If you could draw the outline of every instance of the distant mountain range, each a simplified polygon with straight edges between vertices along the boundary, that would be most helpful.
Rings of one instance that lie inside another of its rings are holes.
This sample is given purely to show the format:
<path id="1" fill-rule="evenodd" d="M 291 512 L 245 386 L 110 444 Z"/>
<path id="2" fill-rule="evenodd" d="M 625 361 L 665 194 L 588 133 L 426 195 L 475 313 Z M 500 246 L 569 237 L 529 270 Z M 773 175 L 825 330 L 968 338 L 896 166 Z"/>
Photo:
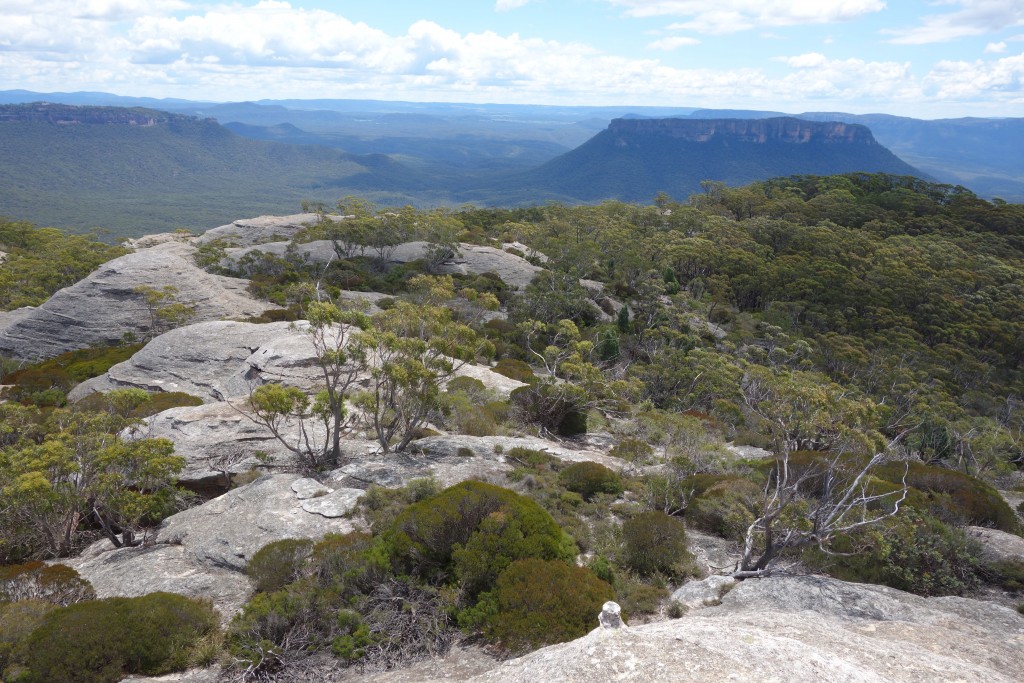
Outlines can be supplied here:
<path id="1" fill-rule="evenodd" d="M 843 122 L 844 114 L 814 114 L 805 119 L 761 116 L 759 112 L 678 110 L 672 117 L 658 109 L 622 110 L 591 108 L 326 101 L 286 103 L 311 108 L 296 110 L 277 103 L 217 104 L 113 97 L 93 92 L 57 96 L 100 102 L 107 96 L 133 107 L 24 104 L 0 105 L 0 215 L 75 228 L 106 227 L 118 234 L 133 235 L 181 227 L 205 229 L 245 214 L 294 212 L 304 198 L 332 203 L 345 194 L 360 193 L 382 204 L 534 204 L 546 201 L 651 200 L 659 190 L 683 200 L 707 179 L 737 184 L 779 175 L 877 171 L 947 180 L 952 169 L 973 174 L 969 189 L 984 181 L 1008 201 L 1024 201 L 1024 160 L 1005 151 L 1019 146 L 1023 119 L 930 122 L 882 116 L 861 117 L 902 145 L 904 160 L 896 157 L 864 124 Z M 0 101 L 20 99 L 39 93 L 0 91 Z M 155 101 L 172 112 L 134 106 Z M 352 111 L 357 106 L 398 111 Z M 618 112 L 613 121 L 599 117 Z"/>

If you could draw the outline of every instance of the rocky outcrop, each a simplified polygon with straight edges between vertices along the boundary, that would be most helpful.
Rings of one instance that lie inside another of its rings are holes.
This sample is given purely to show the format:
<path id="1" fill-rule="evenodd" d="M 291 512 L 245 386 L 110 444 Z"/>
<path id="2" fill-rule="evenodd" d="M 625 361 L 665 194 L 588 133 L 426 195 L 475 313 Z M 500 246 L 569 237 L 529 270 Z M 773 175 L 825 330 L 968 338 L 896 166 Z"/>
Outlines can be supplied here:
<path id="1" fill-rule="evenodd" d="M 543 269 L 516 255 L 494 247 L 462 244 L 460 248 L 461 255 L 446 261 L 437 268 L 437 273 L 457 275 L 495 273 L 508 285 L 520 289 L 524 288 Z M 296 245 L 295 253 L 297 257 L 311 263 L 325 263 L 336 258 L 331 241 L 321 240 Z M 285 255 L 289 242 L 256 243 L 247 247 L 229 248 L 225 250 L 226 257 L 235 262 L 255 250 L 281 257 Z M 426 257 L 428 243 L 420 241 L 399 244 L 391 256 L 391 263 L 405 263 Z"/>
<path id="2" fill-rule="evenodd" d="M 621 135 L 645 135 L 664 136 L 688 142 L 707 142 L 717 137 L 740 143 L 764 144 L 770 142 L 801 144 L 812 142 L 826 142 L 862 144 L 877 144 L 867 126 L 833 121 L 811 121 L 790 117 L 777 117 L 762 119 L 695 119 L 677 118 L 655 119 L 615 119 L 609 125 L 608 132 Z"/>
<path id="3" fill-rule="evenodd" d="M 966 529 L 969 536 L 975 539 L 980 543 L 982 551 L 981 556 L 982 561 L 987 564 L 1002 562 L 1017 562 L 1024 566 L 1024 538 L 995 529 L 971 526 Z"/>
<path id="4" fill-rule="evenodd" d="M 196 241 L 200 244 L 210 243 L 218 240 L 224 240 L 236 247 L 248 247 L 269 242 L 279 242 L 289 240 L 298 232 L 318 222 L 319 216 L 315 213 L 302 213 L 286 216 L 264 216 L 237 220 L 229 224 L 210 229 L 201 235 Z"/>
<path id="5" fill-rule="evenodd" d="M 255 316 L 276 306 L 253 299 L 246 291 L 247 280 L 208 274 L 190 260 L 194 247 L 181 242 L 167 242 L 151 248 L 125 255 L 106 263 L 80 282 L 59 291 L 39 307 L 21 312 L 15 317 L 5 316 L 6 323 L 0 329 L 0 354 L 22 359 L 32 359 L 52 356 L 93 345 L 116 345 L 128 332 L 144 339 L 150 328 L 150 317 L 142 298 L 134 289 L 142 285 L 160 289 L 166 286 L 177 287 L 177 300 L 195 306 L 194 322 Z"/>
<path id="6" fill-rule="evenodd" d="M 1008 683 L 1019 680 L 1020 653 L 1024 647 L 1024 618 L 1007 608 L 962 598 L 923 598 L 888 588 L 850 583 L 818 577 L 782 577 L 742 582 L 721 598 L 721 604 L 690 612 L 684 618 L 621 629 L 599 628 L 579 640 L 545 648 L 505 663 L 484 674 L 468 679 L 475 682 L 604 681 L 709 683 L 740 680 L 804 682 L 960 681 L 982 683 Z"/>

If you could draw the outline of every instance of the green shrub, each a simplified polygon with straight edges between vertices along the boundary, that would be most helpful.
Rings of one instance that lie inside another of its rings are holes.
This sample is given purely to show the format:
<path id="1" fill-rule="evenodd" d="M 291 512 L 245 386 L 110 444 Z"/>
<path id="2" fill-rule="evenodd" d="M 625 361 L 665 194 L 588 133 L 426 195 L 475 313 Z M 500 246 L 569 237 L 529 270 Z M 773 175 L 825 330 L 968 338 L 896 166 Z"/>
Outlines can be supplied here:
<path id="1" fill-rule="evenodd" d="M 93 600 L 96 596 L 92 586 L 88 581 L 80 577 L 76 570 L 63 564 L 47 565 L 41 562 L 36 561 L 23 564 L 0 567 L 0 603 L 30 600 L 41 600 L 61 607 L 87 600 Z"/>
<path id="2" fill-rule="evenodd" d="M 41 623 L 31 634 L 25 644 L 27 674 L 24 680 L 29 682 L 104 683 L 118 681 L 127 674 L 158 675 L 187 668 L 190 662 L 190 650 L 206 635 L 216 630 L 219 618 L 209 604 L 168 593 L 155 593 L 137 598 L 116 598 L 78 603 L 46 614 Z"/>
<path id="3" fill-rule="evenodd" d="M 450 379 L 446 386 L 446 391 L 450 393 L 462 392 L 471 398 L 483 397 L 487 393 L 486 385 L 478 379 L 467 376 L 458 376 Z"/>
<path id="4" fill-rule="evenodd" d="M 877 468 L 874 473 L 877 477 L 893 483 L 901 482 L 906 467 L 908 485 L 926 494 L 928 508 L 918 510 L 949 524 L 960 526 L 972 525 L 993 527 L 1009 533 L 1021 534 L 1021 524 L 1011 508 L 997 491 L 987 484 L 962 472 L 916 462 L 906 463 L 890 463 Z"/>
<path id="5" fill-rule="evenodd" d="M 585 500 L 592 500 L 594 496 L 600 493 L 619 494 L 624 490 L 621 478 L 614 470 L 595 462 L 579 462 L 568 466 L 559 473 L 559 483 L 569 490 L 581 494 Z"/>
<path id="6" fill-rule="evenodd" d="M 532 449 L 517 446 L 510 449 L 506 455 L 506 459 L 522 467 L 533 469 L 540 471 L 553 471 L 560 465 L 561 461 L 557 458 L 542 450 Z"/>
<path id="7" fill-rule="evenodd" d="M 175 407 L 199 406 L 203 403 L 201 399 L 183 392 L 149 392 L 149 400 L 142 403 L 128 412 L 127 417 L 141 419 Z M 89 395 L 76 403 L 75 407 L 80 410 L 97 411 L 111 410 L 111 405 L 107 393 L 98 392 Z"/>
<path id="8" fill-rule="evenodd" d="M 491 369 L 492 371 L 507 377 L 527 384 L 531 384 L 537 380 L 537 378 L 531 367 L 526 363 L 520 360 L 506 358 L 498 361 Z"/>
<path id="9" fill-rule="evenodd" d="M 309 561 L 309 573 L 321 587 L 343 589 L 349 586 L 355 590 L 364 590 L 376 584 L 387 572 L 387 562 L 377 560 L 369 551 L 373 545 L 373 539 L 369 534 L 354 532 L 347 534 L 329 534 L 313 546 Z"/>
<path id="10" fill-rule="evenodd" d="M 923 595 L 957 595 L 974 588 L 980 584 L 980 545 L 960 529 L 950 527 L 938 520 L 910 509 L 876 526 L 866 529 L 854 536 L 836 539 L 832 548 L 838 554 L 824 555 L 815 549 L 804 553 L 805 560 L 844 580 L 881 584 Z"/>
<path id="11" fill-rule="evenodd" d="M 467 622 L 479 624 L 485 637 L 508 653 L 517 653 L 550 644 L 568 641 L 586 634 L 597 626 L 597 619 L 605 602 L 614 599 L 613 588 L 588 570 L 561 562 L 536 559 L 523 559 L 512 564 L 498 577 L 494 591 L 484 598 L 478 608 L 469 612 Z"/>
<path id="12" fill-rule="evenodd" d="M 45 615 L 58 608 L 53 604 L 42 600 L 23 600 L 6 604 L 0 603 L 0 680 L 17 680 L 20 667 L 14 663 L 24 661 L 25 656 L 24 645 L 30 635 L 42 622 Z"/>
<path id="13" fill-rule="evenodd" d="M 687 548 L 685 526 L 683 522 L 660 511 L 642 513 L 624 522 L 622 530 L 623 536 L 622 564 L 644 576 L 649 576 L 653 574 L 680 575 L 687 571 L 692 558 Z"/>
<path id="14" fill-rule="evenodd" d="M 750 524 L 754 521 L 756 505 L 762 499 L 763 491 L 756 483 L 740 478 L 724 478 L 713 484 L 691 502 L 686 511 L 686 518 L 693 526 L 726 539 L 737 540 L 742 538 Z"/>
<path id="15" fill-rule="evenodd" d="M 255 581 L 257 592 L 269 592 L 279 590 L 298 578 L 306 560 L 311 554 L 314 544 L 311 539 L 284 539 L 269 543 L 253 554 L 245 568 L 246 574 Z"/>
<path id="16" fill-rule="evenodd" d="M 337 628 L 337 613 L 341 605 L 340 595 L 334 591 L 321 589 L 309 582 L 300 581 L 289 585 L 278 591 L 256 594 L 232 620 L 228 628 L 226 643 L 227 652 L 238 662 L 257 674 L 267 674 L 277 669 L 287 660 L 330 645 Z"/>
<path id="17" fill-rule="evenodd" d="M 533 501 L 506 489 L 480 482 L 466 481 L 444 490 L 438 495 L 410 506 L 400 513 L 386 536 L 393 560 L 400 569 L 428 579 L 440 581 L 457 579 L 471 595 L 489 587 L 497 575 L 514 560 L 530 557 L 546 559 L 568 559 L 575 556 L 575 546 L 546 511 Z"/>
<path id="18" fill-rule="evenodd" d="M 644 441 L 633 437 L 626 437 L 618 442 L 608 453 L 609 456 L 619 458 L 628 462 L 640 465 L 645 464 L 651 459 L 654 451 L 652 447 Z"/>
<path id="19" fill-rule="evenodd" d="M 663 600 L 669 595 L 668 589 L 663 586 L 647 584 L 628 576 L 619 580 L 615 585 L 616 599 L 622 609 L 624 619 L 639 615 L 648 615 L 657 613 Z"/>
<path id="20" fill-rule="evenodd" d="M 1018 560 L 1001 560 L 985 565 L 985 572 L 994 581 L 1007 590 L 1018 591 L 1024 590 L 1024 561 Z"/>
<path id="21" fill-rule="evenodd" d="M 556 428 L 556 433 L 560 436 L 568 437 L 582 435 L 588 433 L 588 417 L 586 413 L 576 410 L 570 410 L 558 424 Z"/>

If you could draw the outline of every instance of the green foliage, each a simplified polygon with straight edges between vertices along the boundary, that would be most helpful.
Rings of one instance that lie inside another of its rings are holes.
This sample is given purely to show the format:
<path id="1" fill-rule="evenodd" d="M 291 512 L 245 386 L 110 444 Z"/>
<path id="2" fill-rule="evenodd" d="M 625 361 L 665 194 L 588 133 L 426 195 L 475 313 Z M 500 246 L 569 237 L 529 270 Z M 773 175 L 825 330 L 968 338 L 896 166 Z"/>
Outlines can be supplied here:
<path id="1" fill-rule="evenodd" d="M 219 619 L 209 604 L 168 593 L 155 593 L 137 598 L 115 598 L 77 603 L 48 613 L 26 641 L 24 663 L 26 670 L 23 680 L 31 683 L 57 681 L 72 683 L 114 683 L 129 674 L 158 675 L 187 668 L 190 663 L 190 651 L 203 637 L 217 629 Z"/>
<path id="2" fill-rule="evenodd" d="M 514 562 L 498 576 L 494 591 L 483 598 L 479 607 L 465 616 L 464 623 L 479 627 L 486 638 L 508 653 L 515 653 L 580 637 L 596 627 L 597 619 L 604 603 L 615 598 L 613 588 L 588 570 L 561 562 L 530 558 Z"/>
<path id="3" fill-rule="evenodd" d="M 645 441 L 632 437 L 625 437 L 618 442 L 608 453 L 609 456 L 619 458 L 631 463 L 639 465 L 646 464 L 654 452 L 653 448 Z"/>
<path id="4" fill-rule="evenodd" d="M 257 592 L 270 592 L 278 590 L 297 579 L 303 566 L 313 549 L 313 541 L 308 539 L 283 539 L 265 545 L 250 558 L 245 569 L 247 575 L 255 581 Z"/>
<path id="5" fill-rule="evenodd" d="M 713 484 L 715 477 L 702 477 L 698 475 L 686 481 L 693 482 L 695 497 L 686 510 L 686 518 L 696 527 L 730 540 L 741 540 L 750 524 L 755 520 L 757 507 L 763 496 L 763 491 L 759 486 L 748 480 L 732 477 L 721 479 Z M 700 487 L 709 484 L 705 490 L 699 493 Z"/>
<path id="6" fill-rule="evenodd" d="M 624 490 L 623 483 L 620 476 L 613 470 L 601 464 L 592 462 L 579 462 L 568 466 L 559 473 L 559 483 L 569 490 L 581 494 L 585 500 L 592 500 L 598 493 L 617 495 Z"/>
<path id="7" fill-rule="evenodd" d="M 72 568 L 61 564 L 49 565 L 36 561 L 18 565 L 0 566 L 0 603 L 30 600 L 47 602 L 61 607 L 87 600 L 95 599 L 96 595 L 90 583 L 84 579 Z"/>
<path id="8" fill-rule="evenodd" d="M 446 489 L 436 496 L 411 505 L 398 515 L 391 530 L 386 536 L 393 560 L 400 569 L 428 579 L 456 580 L 472 595 L 487 589 L 502 570 L 515 560 L 529 557 L 566 560 L 575 557 L 575 545 L 537 503 L 506 489 L 483 483 L 467 481 Z"/>
<path id="9" fill-rule="evenodd" d="M 984 573 L 1007 590 L 1016 591 L 1024 591 L 1024 561 L 1018 560 L 1002 560 L 989 563 L 984 567 Z"/>
<path id="10" fill-rule="evenodd" d="M 804 556 L 840 579 L 882 584 L 923 595 L 959 595 L 980 585 L 980 546 L 962 530 L 948 526 L 936 519 L 911 510 L 890 519 L 883 525 L 837 541 L 833 549 L 841 554 L 825 556 L 816 551 L 807 551 Z"/>
<path id="11" fill-rule="evenodd" d="M 627 575 L 617 579 L 615 583 L 616 600 L 622 609 L 624 619 L 640 615 L 649 615 L 657 613 L 661 604 L 669 596 L 669 590 L 663 586 L 642 582 Z"/>
<path id="12" fill-rule="evenodd" d="M 994 488 L 976 478 L 964 473 L 941 467 L 912 462 L 907 471 L 907 485 L 926 494 L 927 508 L 920 511 L 936 517 L 950 524 L 961 525 L 991 526 L 1006 532 L 1021 534 L 1021 525 L 1012 509 Z M 875 475 L 894 484 L 901 480 L 904 470 L 904 463 L 893 463 L 878 468 Z"/>
<path id="13" fill-rule="evenodd" d="M 689 565 L 692 558 L 687 548 L 685 526 L 681 520 L 659 511 L 652 511 L 639 514 L 623 522 L 623 537 L 622 564 L 644 576 L 663 574 L 670 576 L 680 576 L 689 571 Z"/>
<path id="14" fill-rule="evenodd" d="M 98 242 L 93 234 L 71 235 L 55 228 L 38 228 L 29 223 L 0 218 L 0 251 L 7 252 L 7 257 L 0 265 L 0 310 L 9 310 L 25 306 L 38 306 L 58 290 L 71 285 L 84 278 L 102 263 L 127 253 L 125 249 Z"/>

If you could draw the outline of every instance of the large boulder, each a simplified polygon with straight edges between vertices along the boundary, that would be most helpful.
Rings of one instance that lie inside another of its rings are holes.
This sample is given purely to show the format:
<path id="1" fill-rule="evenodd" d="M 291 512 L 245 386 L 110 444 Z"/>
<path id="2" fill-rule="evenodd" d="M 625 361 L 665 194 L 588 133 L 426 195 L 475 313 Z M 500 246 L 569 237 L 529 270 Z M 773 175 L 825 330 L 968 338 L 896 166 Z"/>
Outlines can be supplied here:
<path id="1" fill-rule="evenodd" d="M 289 240 L 298 232 L 316 223 L 320 219 L 317 213 L 301 213 L 287 216 L 265 216 L 237 220 L 229 224 L 210 229 L 196 239 L 200 245 L 223 239 L 236 247 L 243 247 L 270 242 Z"/>
<path id="2" fill-rule="evenodd" d="M 1020 680 L 1020 657 L 1024 643 L 1024 618 L 1006 607 L 960 598 L 924 598 L 883 587 L 847 583 L 819 577 L 782 577 L 742 582 L 722 597 L 720 605 L 697 610 L 679 619 L 620 629 L 599 628 L 579 640 L 544 648 L 468 680 L 477 682 L 592 681 L 672 681 L 702 683 L 740 680 L 806 682 L 958 681 L 984 683 L 1007 683 Z"/>
<path id="3" fill-rule="evenodd" d="M 173 241 L 122 256 L 104 264 L 83 280 L 59 291 L 40 306 L 4 316 L 0 330 L 0 354 L 20 359 L 44 358 L 93 345 L 112 345 L 120 343 L 127 332 L 141 338 L 149 335 L 151 324 L 150 316 L 141 295 L 134 291 L 137 287 L 148 286 L 159 290 L 166 286 L 177 287 L 177 300 L 195 306 L 194 322 L 255 316 L 277 306 L 258 301 L 248 294 L 246 280 L 209 274 L 196 266 L 191 257 L 195 247 L 181 242 Z"/>
<path id="4" fill-rule="evenodd" d="M 1004 562 L 1016 562 L 1024 566 L 1024 538 L 995 529 L 974 526 L 966 528 L 968 535 L 979 542 L 982 550 L 981 558 L 984 563 L 989 564 Z"/>

